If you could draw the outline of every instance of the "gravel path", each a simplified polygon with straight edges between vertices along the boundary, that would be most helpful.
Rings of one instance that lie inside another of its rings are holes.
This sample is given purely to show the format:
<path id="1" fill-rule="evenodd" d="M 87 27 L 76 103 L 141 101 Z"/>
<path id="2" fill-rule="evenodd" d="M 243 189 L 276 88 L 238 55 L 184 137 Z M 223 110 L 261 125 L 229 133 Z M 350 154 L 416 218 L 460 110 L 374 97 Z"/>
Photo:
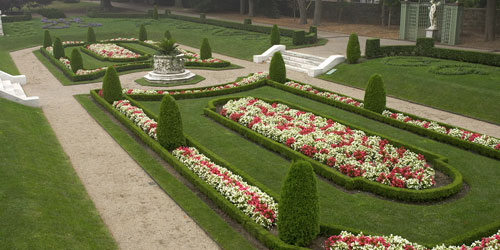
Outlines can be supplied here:
<path id="1" fill-rule="evenodd" d="M 10 53 L 22 74 L 27 75 L 28 83 L 24 88 L 28 96 L 39 95 L 43 111 L 67 155 L 102 217 L 121 249 L 183 249 L 188 248 L 217 249 L 218 247 L 195 222 L 182 211 L 169 196 L 164 193 L 143 170 L 88 114 L 72 96 L 76 94 L 88 93 L 92 89 L 100 87 L 101 83 L 87 84 L 72 86 L 62 86 L 37 59 L 32 52 L 35 48 L 30 48 Z M 388 97 L 387 105 L 393 108 L 431 119 L 451 124 L 494 136 L 500 137 L 500 126 Z M 186 85 L 171 88 L 175 89 L 208 86 L 233 81 L 236 77 L 246 75 L 252 72 L 267 71 L 268 65 L 249 62 L 217 54 L 213 54 L 215 57 L 230 61 L 246 68 L 241 69 L 222 71 L 191 70 L 195 73 L 203 76 L 207 79 L 195 85 Z M 361 90 L 309 77 L 305 74 L 292 71 L 287 71 L 288 77 L 320 87 L 361 99 L 365 93 Z M 120 76 L 123 87 L 152 89 L 156 87 L 145 87 L 137 84 L 133 81 L 142 77 L 147 72 L 138 72 Z M 180 46 L 193 51 L 198 51 L 198 49 Z"/>

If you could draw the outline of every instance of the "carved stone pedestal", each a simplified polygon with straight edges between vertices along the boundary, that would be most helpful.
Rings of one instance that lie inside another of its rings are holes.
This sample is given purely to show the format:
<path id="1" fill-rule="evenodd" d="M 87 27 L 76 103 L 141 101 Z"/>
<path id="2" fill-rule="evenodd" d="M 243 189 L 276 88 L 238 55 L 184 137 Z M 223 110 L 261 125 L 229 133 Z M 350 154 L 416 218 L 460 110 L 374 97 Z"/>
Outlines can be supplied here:
<path id="1" fill-rule="evenodd" d="M 429 28 L 427 29 L 426 30 L 426 38 L 432 38 L 436 39 L 437 35 L 437 34 L 439 30 L 434 28 Z"/>
<path id="2" fill-rule="evenodd" d="M 154 55 L 154 67 L 153 65 L 154 70 L 148 73 L 144 78 L 148 81 L 154 83 L 165 84 L 186 81 L 194 77 L 195 74 L 184 68 L 184 54 L 174 56 L 164 55 Z"/>

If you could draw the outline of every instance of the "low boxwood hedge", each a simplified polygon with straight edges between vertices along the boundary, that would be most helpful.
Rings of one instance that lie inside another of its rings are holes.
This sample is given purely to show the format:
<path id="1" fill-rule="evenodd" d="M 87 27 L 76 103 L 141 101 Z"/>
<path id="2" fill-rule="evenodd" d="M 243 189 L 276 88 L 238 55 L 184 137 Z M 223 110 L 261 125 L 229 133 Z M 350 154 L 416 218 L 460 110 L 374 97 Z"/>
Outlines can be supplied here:
<path id="1" fill-rule="evenodd" d="M 31 12 L 21 12 L 15 13 L 16 12 L 9 14 L 6 16 L 1 17 L 3 23 L 17 22 L 24 21 L 28 21 L 32 19 L 32 15 Z"/>

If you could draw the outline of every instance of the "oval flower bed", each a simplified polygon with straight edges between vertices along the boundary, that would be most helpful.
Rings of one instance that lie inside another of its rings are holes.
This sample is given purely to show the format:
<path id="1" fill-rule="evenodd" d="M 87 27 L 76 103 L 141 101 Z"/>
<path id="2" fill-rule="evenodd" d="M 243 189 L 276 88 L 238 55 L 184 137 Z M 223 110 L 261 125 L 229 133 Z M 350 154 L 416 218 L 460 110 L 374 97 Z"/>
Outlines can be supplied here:
<path id="1" fill-rule="evenodd" d="M 141 55 L 138 54 L 115 44 L 109 43 L 95 43 L 97 44 L 92 44 L 85 46 L 85 48 L 99 55 L 100 56 L 108 58 L 139 58 Z"/>
<path id="2" fill-rule="evenodd" d="M 489 237 L 486 237 L 474 242 L 469 246 L 461 245 L 463 246 L 443 246 L 445 245 L 436 246 L 430 249 L 415 243 L 413 243 L 399 236 L 366 236 L 361 233 L 356 235 L 343 231 L 338 235 L 331 236 L 325 242 L 325 250 L 370 250 L 374 249 L 397 250 L 473 250 L 493 250 L 500 249 L 500 229 L 497 233 Z"/>
<path id="3" fill-rule="evenodd" d="M 274 199 L 258 188 L 248 184 L 239 176 L 224 168 L 213 163 L 204 155 L 199 153 L 195 147 L 179 147 L 171 153 L 204 181 L 214 188 L 222 195 L 257 223 L 267 228 L 273 227 L 276 223 L 278 209 L 278 205 Z M 147 116 L 142 109 L 132 105 L 127 99 L 113 102 L 112 106 L 127 117 L 151 137 L 157 141 L 156 129 L 157 127 L 157 122 Z"/>
<path id="4" fill-rule="evenodd" d="M 388 110 L 384 110 L 382 115 L 402 122 L 411 124 L 436 132 L 447 135 L 474 143 L 489 147 L 500 151 L 500 139 L 486 135 L 472 132 L 467 130 L 452 127 L 450 128 L 440 125 L 436 121 L 426 120 L 416 120 L 402 113 L 394 113 Z M 363 107 L 363 103 L 356 101 L 349 97 L 341 96 L 331 92 L 321 91 L 313 88 L 312 86 L 290 81 L 285 83 L 286 86 L 292 87 L 298 89 L 331 99 L 349 104 L 360 107 Z"/>
<path id="5" fill-rule="evenodd" d="M 342 173 L 351 177 L 361 177 L 387 185 L 400 188 L 417 189 L 424 189 L 433 187 L 435 171 L 426 162 L 424 156 L 410 151 L 402 147 L 398 148 L 388 143 L 388 141 L 377 136 L 368 136 L 361 130 L 352 130 L 346 126 L 328 119 L 306 112 L 290 108 L 283 104 L 270 104 L 252 97 L 230 100 L 222 108 L 220 114 L 253 130 L 260 134 L 285 145 L 310 157 L 338 170 Z"/>

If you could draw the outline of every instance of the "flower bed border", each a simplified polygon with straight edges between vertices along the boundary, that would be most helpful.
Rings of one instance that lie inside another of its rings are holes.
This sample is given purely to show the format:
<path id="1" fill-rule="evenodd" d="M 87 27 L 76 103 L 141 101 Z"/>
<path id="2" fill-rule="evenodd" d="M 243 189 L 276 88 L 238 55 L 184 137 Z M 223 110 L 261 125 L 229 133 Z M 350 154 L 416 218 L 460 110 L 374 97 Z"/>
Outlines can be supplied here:
<path id="1" fill-rule="evenodd" d="M 95 43 L 86 43 L 82 46 L 80 48 L 81 51 L 101 61 L 118 62 L 137 62 L 147 60 L 150 58 L 150 55 L 141 51 L 135 49 L 128 46 L 118 45 L 117 43 L 113 42 L 97 42 Z M 139 57 L 135 58 L 116 58 L 104 57 L 84 47 L 90 44 L 96 44 L 98 43 L 104 44 L 106 43 L 111 44 L 115 44 L 118 46 L 122 47 L 140 55 Z"/>
<path id="2" fill-rule="evenodd" d="M 258 98 L 269 103 L 275 102 L 284 104 L 291 108 L 309 112 L 322 117 L 338 122 L 351 128 L 364 131 L 367 136 L 375 135 L 388 140 L 390 144 L 398 147 L 402 146 L 411 151 L 424 155 L 429 162 L 432 162 L 434 168 L 448 175 L 454 181 L 446 186 L 436 188 L 421 190 L 415 190 L 396 188 L 359 177 L 352 178 L 337 171 L 316 160 L 310 158 L 282 144 L 264 136 L 228 118 L 224 117 L 216 112 L 216 106 L 225 103 L 230 100 L 243 97 L 223 97 L 209 101 L 208 106 L 204 110 L 204 114 L 211 118 L 222 125 L 231 129 L 237 132 L 243 136 L 263 146 L 270 150 L 280 154 L 291 160 L 304 160 L 310 162 L 317 174 L 349 190 L 355 189 L 372 193 L 385 197 L 404 201 L 421 202 L 443 199 L 459 192 L 462 188 L 463 178 L 460 172 L 447 163 L 447 158 L 441 155 L 436 154 L 414 146 L 405 144 L 401 142 L 338 119 L 333 118 L 305 108 L 280 100 L 270 100 L 263 98 Z"/>

